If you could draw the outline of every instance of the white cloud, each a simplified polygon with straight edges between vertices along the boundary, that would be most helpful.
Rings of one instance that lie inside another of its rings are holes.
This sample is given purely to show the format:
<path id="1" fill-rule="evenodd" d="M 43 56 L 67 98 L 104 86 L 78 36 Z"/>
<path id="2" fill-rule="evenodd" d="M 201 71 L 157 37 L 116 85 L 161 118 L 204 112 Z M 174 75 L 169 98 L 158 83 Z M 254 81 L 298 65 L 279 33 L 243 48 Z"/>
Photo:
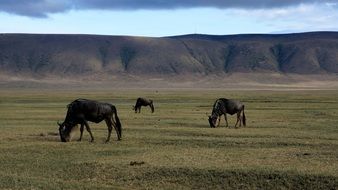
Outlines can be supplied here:
<path id="1" fill-rule="evenodd" d="M 338 30 L 338 13 L 336 8 L 337 4 L 329 3 L 331 4 L 303 4 L 293 7 L 266 9 L 247 10 L 245 9 L 232 9 L 230 14 L 234 14 L 237 17 L 250 18 L 254 18 L 257 23 L 264 24 L 272 27 L 274 31 L 309 31 L 332 30 Z"/>

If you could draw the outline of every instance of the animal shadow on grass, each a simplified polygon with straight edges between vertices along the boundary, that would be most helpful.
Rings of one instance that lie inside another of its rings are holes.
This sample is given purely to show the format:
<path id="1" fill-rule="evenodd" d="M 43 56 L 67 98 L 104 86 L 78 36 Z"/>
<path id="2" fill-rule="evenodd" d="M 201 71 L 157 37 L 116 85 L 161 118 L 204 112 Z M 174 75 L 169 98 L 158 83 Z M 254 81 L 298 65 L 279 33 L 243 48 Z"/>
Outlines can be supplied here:
<path id="1" fill-rule="evenodd" d="M 56 132 L 40 132 L 42 133 L 32 134 L 28 135 L 30 139 L 33 139 L 39 141 L 41 141 L 56 142 L 60 141 L 60 138 L 58 133 Z"/>
<path id="2" fill-rule="evenodd" d="M 131 161 L 130 164 L 130 166 L 139 166 L 145 164 L 145 162 L 143 161 Z"/>

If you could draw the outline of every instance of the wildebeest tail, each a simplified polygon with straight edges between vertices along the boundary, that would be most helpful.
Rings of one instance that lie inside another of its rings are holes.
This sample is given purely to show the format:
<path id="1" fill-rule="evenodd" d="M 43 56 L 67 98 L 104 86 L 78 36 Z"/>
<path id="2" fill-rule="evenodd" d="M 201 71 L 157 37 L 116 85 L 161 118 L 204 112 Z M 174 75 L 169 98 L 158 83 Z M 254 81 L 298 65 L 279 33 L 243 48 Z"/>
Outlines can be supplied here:
<path id="1" fill-rule="evenodd" d="M 152 113 L 154 112 L 153 100 L 152 102 L 152 100 L 148 100 L 150 101 L 150 105 Z"/>
<path id="2" fill-rule="evenodd" d="M 114 106 L 112 106 L 112 109 L 114 113 L 116 122 L 116 126 L 119 134 L 119 141 L 121 139 L 122 135 L 122 126 L 118 116 L 116 107 Z"/>
<path id="3" fill-rule="evenodd" d="M 246 119 L 244 111 L 244 104 L 243 106 L 243 125 L 246 126 Z"/>

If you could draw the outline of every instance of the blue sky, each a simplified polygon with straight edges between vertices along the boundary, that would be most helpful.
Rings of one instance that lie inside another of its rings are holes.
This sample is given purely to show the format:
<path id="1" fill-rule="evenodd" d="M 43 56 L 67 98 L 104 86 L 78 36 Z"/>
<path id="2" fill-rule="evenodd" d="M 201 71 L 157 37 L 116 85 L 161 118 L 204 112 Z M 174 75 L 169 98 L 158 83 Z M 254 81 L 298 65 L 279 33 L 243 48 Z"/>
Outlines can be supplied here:
<path id="1" fill-rule="evenodd" d="M 333 0 L 259 0 L 255 1 L 237 0 L 166 0 L 113 0 L 109 1 L 99 0 L 26 0 L 0 0 L 0 33 L 27 33 L 82 34 L 122 35 L 143 36 L 151 36 L 155 37 L 188 34 L 193 33 L 222 35 L 231 34 L 256 33 L 283 33 L 317 31 L 338 31 L 338 4 Z"/>

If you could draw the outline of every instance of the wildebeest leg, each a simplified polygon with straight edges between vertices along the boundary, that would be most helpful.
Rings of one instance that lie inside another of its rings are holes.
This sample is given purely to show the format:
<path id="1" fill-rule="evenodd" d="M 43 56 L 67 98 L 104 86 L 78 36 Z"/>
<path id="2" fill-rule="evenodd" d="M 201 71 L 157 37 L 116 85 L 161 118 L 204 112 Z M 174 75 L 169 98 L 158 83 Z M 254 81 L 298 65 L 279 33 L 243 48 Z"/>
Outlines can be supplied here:
<path id="1" fill-rule="evenodd" d="M 139 109 L 139 114 L 141 111 L 141 106 L 137 109 Z"/>
<path id="2" fill-rule="evenodd" d="M 235 125 L 235 129 L 236 128 L 239 121 L 240 121 L 240 114 L 241 112 L 239 112 L 237 113 L 237 120 Z M 241 124 L 241 123 L 240 123 Z M 240 126 L 241 126 L 241 125 Z"/>
<path id="3" fill-rule="evenodd" d="M 80 131 L 80 138 L 77 140 L 79 141 L 83 140 L 82 139 L 84 127 L 84 124 L 81 124 Z"/>
<path id="4" fill-rule="evenodd" d="M 228 125 L 227 117 L 225 113 L 224 115 L 225 121 L 226 123 L 226 127 L 230 127 Z"/>
<path id="5" fill-rule="evenodd" d="M 219 116 L 218 119 L 218 123 L 217 127 L 219 127 L 221 119 L 221 116 Z"/>
<path id="6" fill-rule="evenodd" d="M 95 141 L 94 140 L 94 137 L 93 136 L 90 128 L 87 122 L 88 121 L 84 121 L 84 125 L 86 126 L 86 130 L 87 130 L 91 137 L 91 142 Z"/>
<path id="7" fill-rule="evenodd" d="M 110 141 L 110 138 L 112 130 L 112 121 L 109 119 L 105 119 L 106 125 L 107 123 L 108 131 L 108 136 L 106 140 L 106 143 Z"/>
<path id="8" fill-rule="evenodd" d="M 241 128 L 242 124 L 242 115 L 241 117 L 242 109 L 239 113 L 239 119 L 240 125 L 239 125 Z"/>

